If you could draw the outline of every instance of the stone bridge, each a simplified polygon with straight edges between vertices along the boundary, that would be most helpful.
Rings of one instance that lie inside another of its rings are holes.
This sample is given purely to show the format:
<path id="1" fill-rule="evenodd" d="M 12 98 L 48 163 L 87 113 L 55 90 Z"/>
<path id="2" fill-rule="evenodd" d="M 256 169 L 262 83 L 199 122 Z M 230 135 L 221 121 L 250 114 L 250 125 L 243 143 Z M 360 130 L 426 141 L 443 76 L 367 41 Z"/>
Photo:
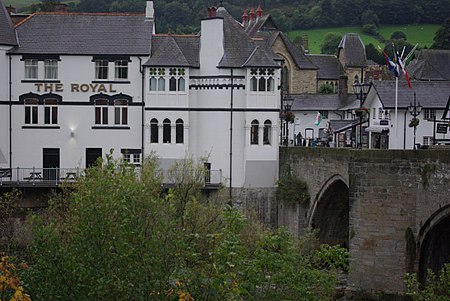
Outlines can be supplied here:
<path id="1" fill-rule="evenodd" d="M 404 277 L 406 272 L 418 272 L 422 279 L 427 268 L 438 269 L 446 262 L 450 262 L 450 150 L 359 150 L 324 148 L 280 148 L 280 175 L 287 169 L 307 183 L 311 199 L 308 205 L 287 206 L 280 203 L 278 207 L 278 226 L 286 226 L 295 233 L 300 234 L 308 227 L 319 228 L 319 238 L 322 243 L 338 244 L 348 246 L 351 257 L 349 277 L 349 285 L 374 292 L 404 293 Z"/>

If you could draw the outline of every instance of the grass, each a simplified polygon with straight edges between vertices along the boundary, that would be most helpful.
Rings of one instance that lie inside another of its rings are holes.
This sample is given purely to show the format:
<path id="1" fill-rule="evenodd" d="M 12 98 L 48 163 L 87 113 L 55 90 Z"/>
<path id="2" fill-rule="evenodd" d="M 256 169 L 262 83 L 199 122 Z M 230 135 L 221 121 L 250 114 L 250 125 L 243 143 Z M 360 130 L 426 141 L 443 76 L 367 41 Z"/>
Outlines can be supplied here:
<path id="1" fill-rule="evenodd" d="M 40 2 L 40 0 L 4 0 L 4 2 L 5 6 L 9 6 L 11 5 L 17 9 L 19 9 L 28 6 L 32 4 L 35 4 Z M 63 3 L 73 2 L 75 1 L 60 1 Z M 93 0 L 91 1 L 96 1 L 94 0 Z"/>
<path id="2" fill-rule="evenodd" d="M 337 27 L 333 28 L 328 28 L 292 31 L 287 34 L 292 41 L 297 36 L 307 34 L 308 38 L 310 53 L 316 54 L 320 54 L 320 47 L 323 42 L 323 39 L 326 33 L 331 32 L 337 32 L 344 34 L 349 32 L 358 33 L 361 37 L 365 45 L 371 43 L 376 46 L 378 45 L 383 46 L 382 43 L 371 36 L 367 35 L 362 32 L 362 27 Z M 412 44 L 419 43 L 419 47 L 430 46 L 432 45 L 434 36 L 440 25 L 436 24 L 420 24 L 416 25 L 409 25 L 387 26 L 380 26 L 379 32 L 385 39 L 389 39 L 391 34 L 396 31 L 403 31 L 407 36 L 407 41 Z"/>

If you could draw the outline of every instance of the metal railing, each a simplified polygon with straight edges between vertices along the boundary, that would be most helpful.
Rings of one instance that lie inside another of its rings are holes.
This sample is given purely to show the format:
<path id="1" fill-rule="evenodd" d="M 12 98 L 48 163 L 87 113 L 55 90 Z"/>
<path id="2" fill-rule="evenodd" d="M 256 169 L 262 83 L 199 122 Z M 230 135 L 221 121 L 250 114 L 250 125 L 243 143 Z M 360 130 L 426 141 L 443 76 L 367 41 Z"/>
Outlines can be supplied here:
<path id="1" fill-rule="evenodd" d="M 0 186 L 6 185 L 13 186 L 57 186 L 65 182 L 71 183 L 72 182 L 76 182 L 78 178 L 84 175 L 85 170 L 80 168 L 38 168 L 34 167 L 28 168 L 23 168 L 17 167 L 12 169 L 5 168 L 0 169 Z M 209 170 L 205 176 L 205 186 L 218 185 L 222 184 L 223 179 L 222 170 Z M 137 177 L 140 178 L 141 169 L 136 166 L 135 171 Z M 168 178 L 164 177 L 165 184 L 170 184 Z"/>

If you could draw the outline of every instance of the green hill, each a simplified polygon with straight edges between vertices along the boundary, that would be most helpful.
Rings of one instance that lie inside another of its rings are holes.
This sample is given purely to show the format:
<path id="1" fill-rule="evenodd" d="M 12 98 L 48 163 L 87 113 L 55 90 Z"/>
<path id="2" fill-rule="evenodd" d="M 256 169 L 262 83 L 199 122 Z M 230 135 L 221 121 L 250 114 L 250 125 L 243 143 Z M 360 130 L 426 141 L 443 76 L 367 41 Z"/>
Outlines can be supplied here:
<path id="1" fill-rule="evenodd" d="M 375 46 L 379 45 L 383 48 L 383 43 L 368 35 L 362 32 L 362 27 L 335 27 L 331 28 L 314 29 L 304 30 L 297 30 L 289 32 L 288 35 L 291 40 L 298 36 L 302 36 L 306 34 L 308 38 L 310 53 L 316 54 L 320 54 L 320 47 L 323 42 L 323 39 L 326 33 L 331 32 L 338 32 L 342 34 L 349 32 L 354 32 L 359 34 L 366 45 L 370 43 L 374 44 Z M 412 44 L 418 43 L 420 47 L 429 47 L 432 45 L 434 36 L 440 25 L 430 24 L 419 24 L 417 25 L 408 25 L 386 26 L 379 26 L 379 32 L 385 39 L 389 39 L 392 33 L 396 31 L 401 31 L 405 33 L 407 37 L 407 41 Z"/>

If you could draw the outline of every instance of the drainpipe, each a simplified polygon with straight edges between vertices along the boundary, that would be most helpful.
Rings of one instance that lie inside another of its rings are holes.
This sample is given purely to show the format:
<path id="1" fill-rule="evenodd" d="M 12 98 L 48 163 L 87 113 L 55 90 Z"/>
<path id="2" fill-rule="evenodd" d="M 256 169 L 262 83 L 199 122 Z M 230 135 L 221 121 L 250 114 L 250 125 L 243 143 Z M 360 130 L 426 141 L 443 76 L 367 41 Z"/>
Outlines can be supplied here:
<path id="1" fill-rule="evenodd" d="M 144 114 L 145 108 L 144 93 L 145 93 L 144 89 L 145 77 L 144 68 L 142 65 L 142 61 L 141 57 L 138 57 L 140 62 L 141 82 L 141 103 L 142 101 L 141 110 L 141 151 L 142 153 L 141 164 L 144 163 L 144 154 L 145 156 L 144 149 L 144 142 L 145 124 L 144 120 L 145 116 Z"/>
<path id="2" fill-rule="evenodd" d="M 403 144 L 403 149 L 406 149 L 406 116 L 408 111 L 406 110 L 405 109 L 404 118 L 404 137 L 403 141 L 404 140 L 403 142 L 404 146 Z"/>
<path id="3" fill-rule="evenodd" d="M 229 179 L 230 177 L 229 196 L 229 205 L 232 206 L 232 172 L 233 154 L 232 149 L 233 141 L 232 136 L 233 138 L 233 111 L 234 91 L 234 86 L 233 69 L 231 69 L 231 91 L 230 102 L 231 100 L 230 107 L 230 154 L 229 152 L 230 160 L 230 174 Z"/>
<path id="4" fill-rule="evenodd" d="M 10 54 L 9 57 L 9 167 L 11 171 L 12 169 L 12 65 L 12 58 Z"/>

